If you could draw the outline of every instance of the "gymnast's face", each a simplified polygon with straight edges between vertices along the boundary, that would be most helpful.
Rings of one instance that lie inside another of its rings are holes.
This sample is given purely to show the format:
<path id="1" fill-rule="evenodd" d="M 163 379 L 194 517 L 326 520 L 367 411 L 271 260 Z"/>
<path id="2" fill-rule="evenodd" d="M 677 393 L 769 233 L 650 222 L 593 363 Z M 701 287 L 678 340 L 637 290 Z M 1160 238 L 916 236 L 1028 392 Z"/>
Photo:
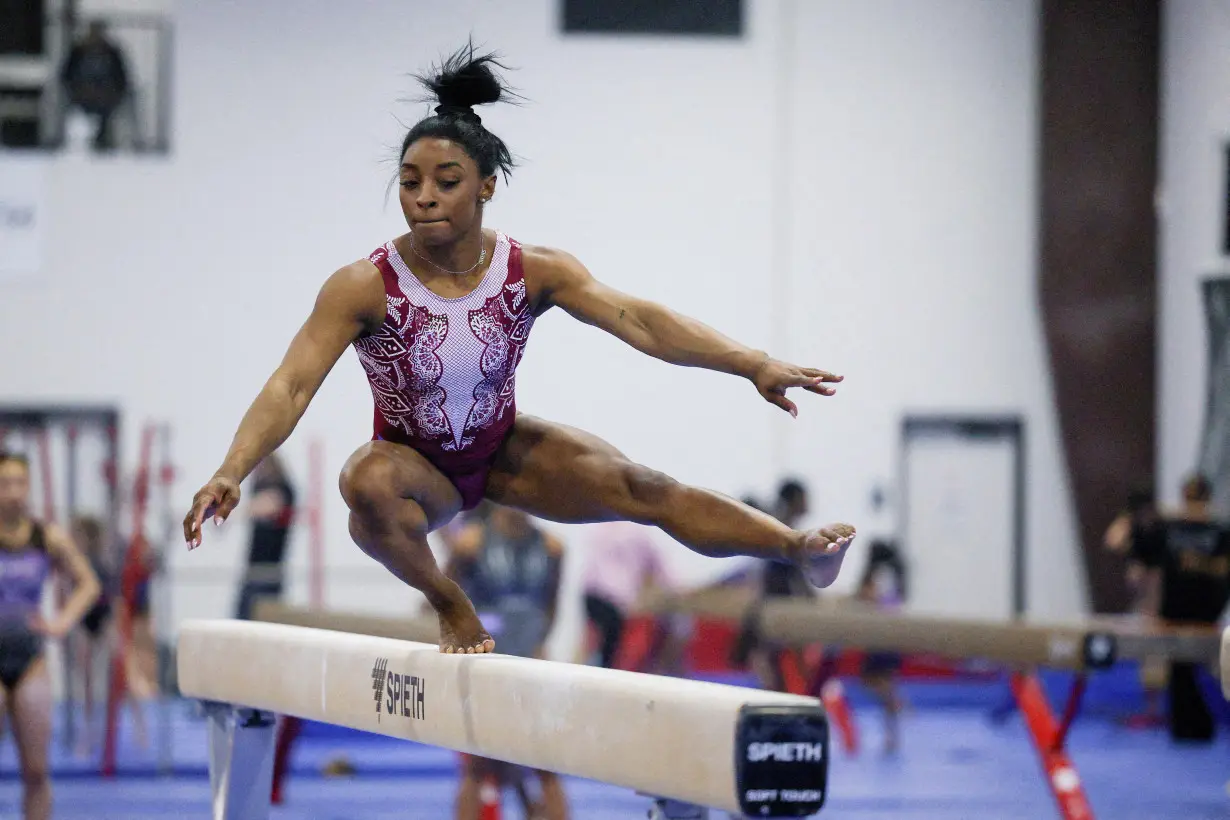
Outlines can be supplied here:
<path id="1" fill-rule="evenodd" d="M 19 460 L 7 459 L 0 462 L 0 518 L 11 522 L 25 517 L 27 513 L 29 494 L 29 472 L 27 466 Z"/>
<path id="2" fill-rule="evenodd" d="M 426 137 L 413 142 L 403 155 L 399 173 L 400 202 L 404 215 L 417 243 L 423 246 L 437 246 L 451 244 L 471 231 L 481 229 L 481 200 L 489 199 L 494 192 L 495 176 L 483 177 L 476 163 L 457 142 L 444 138 Z"/>

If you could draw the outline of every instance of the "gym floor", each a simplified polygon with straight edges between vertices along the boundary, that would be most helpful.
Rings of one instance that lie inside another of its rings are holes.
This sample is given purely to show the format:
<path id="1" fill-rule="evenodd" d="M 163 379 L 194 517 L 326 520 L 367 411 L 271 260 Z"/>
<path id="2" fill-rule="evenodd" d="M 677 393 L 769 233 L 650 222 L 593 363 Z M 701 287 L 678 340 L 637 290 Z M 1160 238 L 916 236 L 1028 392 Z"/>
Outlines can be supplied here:
<path id="1" fill-rule="evenodd" d="M 911 706 L 902 718 L 902 750 L 894 757 L 881 755 L 881 714 L 853 684 L 849 688 L 860 734 L 860 752 L 854 757 L 834 746 L 829 800 L 820 817 L 870 819 L 982 820 L 1036 820 L 1058 816 L 1019 714 L 993 719 L 994 707 L 1003 700 L 1004 687 L 996 683 L 973 684 L 910 684 L 902 688 Z M 1130 729 L 1107 710 L 1106 692 L 1091 691 L 1093 703 L 1072 730 L 1068 746 L 1098 818 L 1117 820 L 1211 820 L 1230 817 L 1230 758 L 1224 738 L 1209 745 L 1175 745 L 1161 729 Z M 452 753 L 375 736 L 310 725 L 296 749 L 286 803 L 270 813 L 275 820 L 380 820 L 396 818 L 449 818 L 456 786 L 456 759 Z M 82 760 L 56 756 L 56 817 L 62 820 L 133 820 L 209 816 L 204 723 L 187 702 L 167 703 L 175 775 L 156 776 L 153 752 L 121 744 L 122 775 L 115 780 L 102 780 Z M 567 785 L 575 819 L 586 820 L 645 817 L 648 802 L 627 790 L 573 779 Z M 20 787 L 8 742 L 0 755 L 0 817 L 20 817 Z M 323 777 L 323 764 L 344 757 L 357 773 L 347 777 Z M 504 820 L 522 820 L 515 798 L 507 795 Z M 1051 679 L 1052 693 L 1062 688 Z"/>

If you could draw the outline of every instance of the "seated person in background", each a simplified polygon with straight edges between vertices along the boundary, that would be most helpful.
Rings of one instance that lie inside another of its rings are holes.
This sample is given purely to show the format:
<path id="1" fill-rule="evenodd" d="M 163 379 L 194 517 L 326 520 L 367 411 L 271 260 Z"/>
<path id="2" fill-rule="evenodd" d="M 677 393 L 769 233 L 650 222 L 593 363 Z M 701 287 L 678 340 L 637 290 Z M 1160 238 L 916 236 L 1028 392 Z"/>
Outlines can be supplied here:
<path id="1" fill-rule="evenodd" d="M 658 550 L 646 527 L 631 522 L 611 522 L 589 526 L 590 538 L 582 587 L 586 618 L 599 635 L 599 665 L 604 668 L 613 668 L 621 642 L 627 617 L 632 608 L 652 590 L 669 588 L 670 584 Z"/>
<path id="2" fill-rule="evenodd" d="M 484 502 L 485 523 L 481 514 L 449 538 L 451 550 L 445 573 L 460 585 L 473 602 L 485 627 L 497 641 L 502 654 L 542 658 L 545 653 L 545 642 L 554 623 L 561 576 L 562 544 L 538 528 L 525 512 Z M 501 784 L 514 785 L 522 801 L 526 817 L 547 820 L 565 820 L 569 812 L 559 777 L 553 772 L 533 771 L 541 792 L 536 798 L 530 795 L 524 768 L 465 754 L 456 808 L 456 820 L 478 820 L 481 810 L 481 791 L 484 780 L 491 778 Z"/>
<path id="3" fill-rule="evenodd" d="M 1218 622 L 1230 596 L 1230 535 L 1222 525 L 1212 520 L 1209 505 L 1211 485 L 1203 475 L 1193 475 L 1182 486 L 1183 505 L 1177 514 L 1163 517 L 1143 531 L 1133 544 L 1134 557 L 1147 568 L 1147 608 L 1165 621 L 1213 624 Z M 1171 663 L 1168 690 L 1170 734 L 1177 740 L 1210 742 L 1215 734 L 1214 720 L 1202 695 L 1197 675 L 1197 663 Z"/>
<path id="4" fill-rule="evenodd" d="M 877 540 L 872 542 L 869 559 L 858 587 L 857 597 L 883 611 L 899 610 L 907 595 L 907 578 L 905 564 L 896 545 L 889 541 Z M 894 680 L 901 663 L 901 656 L 897 652 L 868 652 L 863 661 L 862 680 L 882 704 L 886 712 L 884 754 L 894 754 L 899 746 L 898 716 L 901 710 L 901 703 Z"/>

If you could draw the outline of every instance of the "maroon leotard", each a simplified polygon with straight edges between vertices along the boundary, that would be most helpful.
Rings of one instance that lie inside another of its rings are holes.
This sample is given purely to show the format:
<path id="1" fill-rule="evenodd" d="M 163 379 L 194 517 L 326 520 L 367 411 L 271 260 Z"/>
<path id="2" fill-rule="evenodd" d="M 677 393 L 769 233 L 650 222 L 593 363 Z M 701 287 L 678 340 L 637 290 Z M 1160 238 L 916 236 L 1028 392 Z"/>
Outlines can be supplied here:
<path id="1" fill-rule="evenodd" d="M 385 321 L 376 332 L 361 337 L 353 344 L 369 380 L 374 399 L 374 438 L 408 445 L 423 455 L 452 482 L 462 496 L 463 509 L 471 509 L 482 500 L 490 467 L 515 418 L 515 370 L 523 354 L 534 319 L 526 292 L 520 245 L 499 232 L 488 271 L 476 289 L 463 297 L 445 298 L 433 293 L 416 278 L 391 241 L 369 256 L 383 276 L 387 304 Z"/>

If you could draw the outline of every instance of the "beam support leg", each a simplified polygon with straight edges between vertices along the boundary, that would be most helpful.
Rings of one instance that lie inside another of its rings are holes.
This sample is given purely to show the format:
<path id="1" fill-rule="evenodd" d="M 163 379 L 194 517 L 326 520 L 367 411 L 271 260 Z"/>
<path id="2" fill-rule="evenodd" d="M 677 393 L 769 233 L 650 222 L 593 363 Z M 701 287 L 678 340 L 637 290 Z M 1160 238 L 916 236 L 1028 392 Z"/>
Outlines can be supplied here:
<path id="1" fill-rule="evenodd" d="M 233 707 L 227 704 L 210 703 L 205 705 L 208 722 L 210 780 L 212 796 L 212 815 L 215 820 L 269 820 L 274 743 L 276 721 L 272 713 Z"/>

